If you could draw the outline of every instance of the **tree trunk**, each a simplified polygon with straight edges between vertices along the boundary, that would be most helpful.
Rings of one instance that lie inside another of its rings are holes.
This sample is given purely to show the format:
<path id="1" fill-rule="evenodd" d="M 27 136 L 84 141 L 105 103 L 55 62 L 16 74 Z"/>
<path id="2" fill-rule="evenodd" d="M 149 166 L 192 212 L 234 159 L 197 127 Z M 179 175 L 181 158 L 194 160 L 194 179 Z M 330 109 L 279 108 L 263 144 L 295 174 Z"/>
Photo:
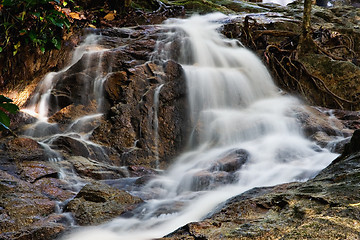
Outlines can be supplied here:
<path id="1" fill-rule="evenodd" d="M 303 23 L 302 21 L 302 33 L 300 37 L 298 48 L 298 56 L 300 56 L 310 52 L 314 52 L 316 48 L 316 45 L 312 38 L 311 19 L 312 0 L 304 0 Z"/>

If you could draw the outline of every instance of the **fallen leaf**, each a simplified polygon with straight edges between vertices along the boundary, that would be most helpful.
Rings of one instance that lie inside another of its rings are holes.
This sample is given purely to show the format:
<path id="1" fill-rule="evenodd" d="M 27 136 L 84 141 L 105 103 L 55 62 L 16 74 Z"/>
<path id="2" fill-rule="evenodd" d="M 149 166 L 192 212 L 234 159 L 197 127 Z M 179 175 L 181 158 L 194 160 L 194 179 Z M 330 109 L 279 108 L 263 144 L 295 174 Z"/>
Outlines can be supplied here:
<path id="1" fill-rule="evenodd" d="M 70 12 L 68 15 L 72 18 L 74 19 L 81 20 L 82 19 L 79 13 L 75 12 Z"/>
<path id="2" fill-rule="evenodd" d="M 87 25 L 91 28 L 97 29 L 95 28 L 97 27 L 91 24 Z"/>
<path id="3" fill-rule="evenodd" d="M 111 12 L 107 14 L 104 18 L 105 20 L 110 21 L 114 20 L 116 15 L 115 13 Z"/>

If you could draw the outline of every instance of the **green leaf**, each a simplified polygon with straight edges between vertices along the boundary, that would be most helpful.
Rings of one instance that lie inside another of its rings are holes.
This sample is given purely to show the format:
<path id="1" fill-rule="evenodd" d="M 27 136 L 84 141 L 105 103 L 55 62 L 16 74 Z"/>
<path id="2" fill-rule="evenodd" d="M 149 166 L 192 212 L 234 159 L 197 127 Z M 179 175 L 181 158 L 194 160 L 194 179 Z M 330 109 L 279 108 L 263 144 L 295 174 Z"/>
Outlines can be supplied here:
<path id="1" fill-rule="evenodd" d="M 58 27 L 63 28 L 63 23 L 59 21 L 57 20 L 59 19 L 54 19 L 54 18 L 50 16 L 50 17 L 47 18 L 52 22 L 52 24 Z"/>
<path id="2" fill-rule="evenodd" d="M 7 111 L 11 113 L 15 113 L 19 110 L 18 106 L 12 103 L 0 103 L 0 108 L 2 108 Z"/>
<path id="3" fill-rule="evenodd" d="M 64 8 L 65 7 L 69 4 L 65 1 L 63 3 Z"/>
<path id="4" fill-rule="evenodd" d="M 6 103 L 13 102 L 13 100 L 3 95 L 0 95 L 0 103 Z"/>
<path id="5" fill-rule="evenodd" d="M 7 127 L 9 127 L 10 123 L 10 118 L 8 116 L 4 111 L 0 110 L 0 123 L 1 123 Z"/>
<path id="6" fill-rule="evenodd" d="M 45 51 L 45 47 L 44 46 L 40 46 L 40 49 L 43 54 Z"/>
<path id="7" fill-rule="evenodd" d="M 0 53 L 4 50 L 2 49 L 4 48 L 0 47 Z"/>

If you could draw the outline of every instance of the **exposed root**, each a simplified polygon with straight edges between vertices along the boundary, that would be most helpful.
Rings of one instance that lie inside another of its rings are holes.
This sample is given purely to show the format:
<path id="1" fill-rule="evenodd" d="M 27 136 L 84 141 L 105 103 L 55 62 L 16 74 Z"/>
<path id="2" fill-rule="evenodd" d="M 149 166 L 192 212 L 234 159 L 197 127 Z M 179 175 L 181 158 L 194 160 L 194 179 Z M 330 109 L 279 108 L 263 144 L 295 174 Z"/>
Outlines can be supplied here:
<path id="1" fill-rule="evenodd" d="M 246 16 L 240 36 L 243 43 L 252 49 L 258 51 L 263 50 L 263 57 L 274 76 L 282 87 L 286 90 L 292 92 L 298 92 L 312 102 L 313 98 L 309 92 L 310 88 L 313 93 L 320 92 L 324 94 L 317 96 L 319 101 L 323 101 L 324 105 L 331 105 L 342 109 L 346 108 L 351 109 L 360 105 L 360 101 L 352 101 L 336 94 L 328 87 L 324 80 L 310 72 L 297 57 L 298 53 L 298 49 L 299 33 L 289 31 L 277 30 L 271 30 L 267 29 L 250 16 Z M 351 38 L 345 35 L 337 34 L 333 34 L 327 29 L 320 28 L 316 33 L 317 40 L 313 40 L 315 44 L 314 52 L 323 54 L 336 61 L 351 61 L 356 60 L 358 55 L 354 50 L 354 44 Z M 284 41 L 279 44 L 269 43 L 269 37 L 284 37 Z"/>

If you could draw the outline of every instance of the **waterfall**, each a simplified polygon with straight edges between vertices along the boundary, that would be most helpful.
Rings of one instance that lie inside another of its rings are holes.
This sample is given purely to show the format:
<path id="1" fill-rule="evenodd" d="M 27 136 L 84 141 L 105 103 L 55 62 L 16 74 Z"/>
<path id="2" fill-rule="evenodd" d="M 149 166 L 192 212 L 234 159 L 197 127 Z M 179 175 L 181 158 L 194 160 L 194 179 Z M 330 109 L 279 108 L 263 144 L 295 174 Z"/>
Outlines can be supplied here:
<path id="1" fill-rule="evenodd" d="M 90 141 L 89 137 L 102 116 L 103 84 L 107 77 L 106 69 L 103 69 L 102 56 L 107 49 L 101 49 L 98 44 L 99 36 L 95 35 L 89 35 L 82 44 L 78 46 L 75 50 L 70 64 L 60 71 L 48 73 L 38 86 L 30 100 L 27 108 L 20 110 L 37 118 L 37 121 L 25 130 L 23 134 L 36 140 L 45 150 L 48 160 L 53 163 L 53 167 L 59 171 L 58 177 L 68 184 L 67 188 L 77 193 L 86 184 L 84 180 L 80 178 L 72 167 L 66 166 L 66 162 L 63 162 L 63 156 L 57 145 L 56 141 L 64 141 L 65 138 L 72 142 L 76 141 L 89 151 L 93 153 L 93 157 L 97 160 L 107 160 L 107 155 L 101 146 Z M 62 101 L 57 99 L 54 93 L 54 90 L 57 84 L 61 84 L 66 77 L 66 72 L 72 68 L 77 68 L 84 71 L 83 90 L 84 96 L 91 95 L 84 100 L 83 96 L 79 96 L 78 102 L 91 107 L 92 102 L 96 102 L 96 106 L 92 114 L 78 114 L 77 119 L 72 119 L 67 123 L 62 126 L 56 123 L 50 122 L 49 117 L 55 112 L 65 107 L 60 105 Z M 62 213 L 62 209 L 66 203 L 58 202 L 56 205 L 56 211 L 63 214 L 69 225 L 73 225 L 74 221 L 71 217 L 69 213 Z M 95 75 L 90 72 L 92 61 L 98 54 L 100 60 L 95 68 Z M 92 77 L 85 78 L 92 74 Z M 112 69 L 107 69 L 108 72 Z"/>
<path id="2" fill-rule="evenodd" d="M 158 150 L 159 132 L 158 134 L 159 128 L 158 114 L 159 102 L 159 96 L 161 89 L 164 85 L 165 84 L 161 84 L 155 89 L 154 96 L 154 129 L 155 147 L 155 152 L 156 164 L 156 168 L 159 169 L 159 155 Z"/>
<path id="3" fill-rule="evenodd" d="M 200 220 L 212 211 L 217 205 L 231 197 L 241 193 L 254 187 L 269 186 L 292 181 L 302 181 L 312 177 L 319 171 L 328 165 L 335 155 L 304 138 L 296 119 L 294 108 L 302 103 L 294 97 L 282 95 L 274 84 L 266 68 L 256 56 L 236 41 L 226 39 L 217 32 L 225 15 L 212 14 L 205 16 L 194 16 L 188 19 L 170 19 L 163 26 L 165 33 L 159 43 L 155 59 L 162 60 L 174 59 L 183 65 L 187 79 L 189 108 L 193 131 L 189 141 L 189 150 L 175 159 L 174 164 L 161 175 L 147 184 L 141 191 L 158 194 L 155 198 L 149 199 L 134 212 L 134 218 L 118 218 L 100 226 L 81 229 L 64 238 L 68 239 L 152 239 L 161 237 L 190 222 Z"/>

